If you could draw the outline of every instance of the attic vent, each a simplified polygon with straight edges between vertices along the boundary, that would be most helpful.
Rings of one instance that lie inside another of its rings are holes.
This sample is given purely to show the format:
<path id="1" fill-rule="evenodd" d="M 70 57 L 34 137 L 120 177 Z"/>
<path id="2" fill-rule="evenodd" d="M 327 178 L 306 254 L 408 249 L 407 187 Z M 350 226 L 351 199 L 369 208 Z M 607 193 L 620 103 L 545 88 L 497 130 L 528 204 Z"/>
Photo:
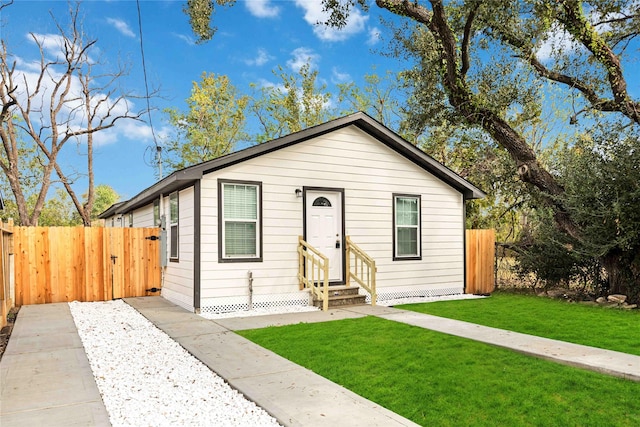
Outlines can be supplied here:
<path id="1" fill-rule="evenodd" d="M 313 202 L 312 206 L 330 207 L 332 206 L 330 201 L 326 198 L 321 196 L 321 197 L 316 198 Z"/>

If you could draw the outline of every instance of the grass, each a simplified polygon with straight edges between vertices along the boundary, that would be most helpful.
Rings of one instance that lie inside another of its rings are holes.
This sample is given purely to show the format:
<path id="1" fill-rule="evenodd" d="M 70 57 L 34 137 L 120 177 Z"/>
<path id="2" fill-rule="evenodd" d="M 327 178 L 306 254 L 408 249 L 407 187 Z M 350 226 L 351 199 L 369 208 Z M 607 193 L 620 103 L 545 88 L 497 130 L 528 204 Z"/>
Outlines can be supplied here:
<path id="1" fill-rule="evenodd" d="M 476 342 L 374 317 L 322 323 L 291 325 L 238 332 L 243 336 L 421 425 L 428 426 L 490 426 L 497 425 L 520 426 L 640 426 L 640 384 L 525 356 L 511 351 Z"/>
<path id="2" fill-rule="evenodd" d="M 397 306 L 397 308 L 435 315 L 528 334 L 633 354 L 640 355 L 640 310 L 620 310 L 572 303 L 529 295 L 520 295 L 504 293 L 495 293 L 489 298 L 453 301 Z"/>

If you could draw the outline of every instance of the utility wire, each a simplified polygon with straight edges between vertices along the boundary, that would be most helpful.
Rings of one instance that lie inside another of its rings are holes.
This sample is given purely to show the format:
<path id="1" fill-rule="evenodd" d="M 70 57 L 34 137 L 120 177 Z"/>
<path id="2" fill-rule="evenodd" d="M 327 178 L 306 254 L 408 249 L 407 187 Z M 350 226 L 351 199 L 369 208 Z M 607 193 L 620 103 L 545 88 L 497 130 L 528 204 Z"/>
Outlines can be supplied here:
<path id="1" fill-rule="evenodd" d="M 156 150 L 156 154 L 159 179 L 162 179 L 162 163 L 161 159 L 162 147 L 158 144 L 152 120 L 150 102 L 149 90 L 146 66 L 143 43 L 143 38 L 141 14 L 140 4 L 140 0 L 136 0 L 138 17 L 141 56 L 146 96 L 145 97 L 147 105 L 147 111 L 149 118 L 149 124 L 151 129 L 152 137 Z"/>

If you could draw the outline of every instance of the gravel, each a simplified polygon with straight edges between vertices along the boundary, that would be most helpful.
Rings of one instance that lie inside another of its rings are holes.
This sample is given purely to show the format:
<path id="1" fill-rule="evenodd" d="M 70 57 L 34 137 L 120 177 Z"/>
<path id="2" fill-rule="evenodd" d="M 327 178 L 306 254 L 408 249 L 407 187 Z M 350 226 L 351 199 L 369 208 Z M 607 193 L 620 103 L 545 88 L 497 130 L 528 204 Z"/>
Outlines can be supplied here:
<path id="1" fill-rule="evenodd" d="M 232 388 L 221 378 L 131 307 L 121 300 L 87 303 L 73 302 L 69 305 L 90 363 L 97 384 L 113 426 L 278 426 L 277 421 L 266 412 Z"/>
<path id="2" fill-rule="evenodd" d="M 230 387 L 226 382 L 125 302 L 117 300 L 113 301 L 87 303 L 71 302 L 69 306 L 89 360 L 95 379 L 113 426 L 279 426 L 278 422 L 265 411 Z M 277 314 L 319 310 L 314 307 L 278 307 L 271 309 L 259 309 L 220 314 L 201 314 L 209 319 Z M 447 300 L 481 298 L 473 295 L 453 295 L 442 297 L 403 298 L 378 303 L 385 306 Z"/>

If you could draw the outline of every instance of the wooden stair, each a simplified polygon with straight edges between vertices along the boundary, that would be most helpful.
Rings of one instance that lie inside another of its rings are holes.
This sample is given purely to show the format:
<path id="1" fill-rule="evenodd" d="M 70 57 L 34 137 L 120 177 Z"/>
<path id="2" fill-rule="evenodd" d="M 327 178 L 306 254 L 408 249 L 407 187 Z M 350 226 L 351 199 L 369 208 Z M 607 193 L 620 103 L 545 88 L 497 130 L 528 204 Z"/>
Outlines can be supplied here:
<path id="1" fill-rule="evenodd" d="M 329 308 L 344 307 L 346 306 L 361 305 L 365 304 L 366 295 L 360 295 L 358 286 L 342 286 L 329 286 Z M 316 307 L 322 308 L 322 300 L 316 299 L 314 297 L 313 304 Z"/>

